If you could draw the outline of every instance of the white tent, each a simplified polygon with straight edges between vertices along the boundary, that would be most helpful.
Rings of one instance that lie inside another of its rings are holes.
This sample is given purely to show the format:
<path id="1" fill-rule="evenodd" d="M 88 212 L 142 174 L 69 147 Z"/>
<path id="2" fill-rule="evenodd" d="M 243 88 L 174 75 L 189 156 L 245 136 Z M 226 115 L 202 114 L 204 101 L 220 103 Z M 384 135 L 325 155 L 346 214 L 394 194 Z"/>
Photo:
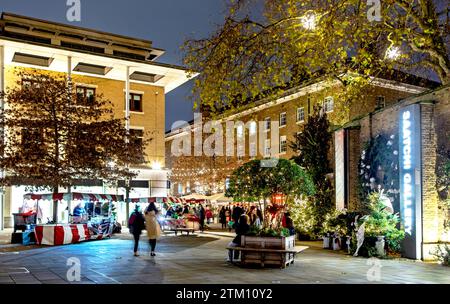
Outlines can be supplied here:
<path id="1" fill-rule="evenodd" d="M 224 202 L 231 202 L 233 201 L 232 198 L 227 197 L 226 198 L 225 193 L 219 193 L 208 197 L 208 198 L 211 202 L 215 202 L 219 203 Z"/>

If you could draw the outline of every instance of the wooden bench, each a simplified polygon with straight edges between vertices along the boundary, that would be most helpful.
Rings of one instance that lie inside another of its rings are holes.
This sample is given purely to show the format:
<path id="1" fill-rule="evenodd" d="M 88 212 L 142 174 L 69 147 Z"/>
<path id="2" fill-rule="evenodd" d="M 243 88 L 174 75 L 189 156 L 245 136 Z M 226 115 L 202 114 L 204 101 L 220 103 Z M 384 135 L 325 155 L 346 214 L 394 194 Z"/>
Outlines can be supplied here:
<path id="1" fill-rule="evenodd" d="M 165 231 L 175 232 L 175 235 L 177 235 L 179 231 L 182 235 L 184 233 L 182 232 L 186 232 L 188 236 L 191 232 L 193 234 L 195 233 L 195 229 L 191 228 L 172 228 L 164 230 Z"/>
<path id="2" fill-rule="evenodd" d="M 277 249 L 259 248 L 243 247 L 226 247 L 226 249 L 240 251 L 241 253 L 241 265 L 254 264 L 259 264 L 263 267 L 268 264 L 271 265 L 276 265 L 284 268 L 289 265 L 294 263 L 295 255 L 309 248 L 308 246 L 296 246 L 292 248 L 287 250 Z M 231 254 L 231 263 L 233 260 L 234 254 Z M 247 255 L 246 253 L 251 253 L 251 255 Z M 274 255 L 276 258 L 274 259 Z"/>

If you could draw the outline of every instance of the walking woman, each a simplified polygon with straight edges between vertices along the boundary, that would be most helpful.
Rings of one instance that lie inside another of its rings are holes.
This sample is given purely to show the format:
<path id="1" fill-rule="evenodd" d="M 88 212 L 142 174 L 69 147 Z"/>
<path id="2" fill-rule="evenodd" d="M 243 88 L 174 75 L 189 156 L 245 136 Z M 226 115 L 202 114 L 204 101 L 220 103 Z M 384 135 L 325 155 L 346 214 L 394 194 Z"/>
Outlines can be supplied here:
<path id="1" fill-rule="evenodd" d="M 138 252 L 139 240 L 142 230 L 145 229 L 145 221 L 139 205 L 136 205 L 136 206 L 133 212 L 130 216 L 128 224 L 129 230 L 132 235 L 133 235 L 134 239 L 134 256 L 139 256 Z"/>
<path id="2" fill-rule="evenodd" d="M 161 230 L 159 222 L 157 220 L 157 215 L 159 212 L 154 203 L 152 201 L 147 208 L 145 212 L 145 220 L 146 226 L 149 242 L 151 249 L 151 254 L 150 252 L 151 257 L 156 255 L 155 253 L 156 241 L 161 235 Z"/>

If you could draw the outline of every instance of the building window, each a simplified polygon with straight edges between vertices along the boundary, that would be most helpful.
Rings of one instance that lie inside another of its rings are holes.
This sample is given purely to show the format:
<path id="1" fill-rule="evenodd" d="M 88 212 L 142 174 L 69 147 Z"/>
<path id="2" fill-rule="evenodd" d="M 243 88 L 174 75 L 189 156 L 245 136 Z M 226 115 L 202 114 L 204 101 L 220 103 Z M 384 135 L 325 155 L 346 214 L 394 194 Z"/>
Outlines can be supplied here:
<path id="1" fill-rule="evenodd" d="M 237 133 L 237 137 L 240 138 L 242 138 L 244 134 L 243 130 L 243 126 L 242 125 L 238 125 L 236 129 Z"/>
<path id="2" fill-rule="evenodd" d="M 280 154 L 283 154 L 287 152 L 287 141 L 286 136 L 281 136 L 280 139 Z"/>
<path id="3" fill-rule="evenodd" d="M 271 144 L 270 139 L 266 139 L 264 145 L 264 157 L 270 157 L 271 151 L 270 151 L 271 149 L 270 148 Z"/>
<path id="4" fill-rule="evenodd" d="M 286 126 L 286 112 L 282 112 L 281 114 L 280 112 L 279 122 L 279 126 L 282 127 Z"/>
<path id="5" fill-rule="evenodd" d="M 384 108 L 385 106 L 385 96 L 377 96 L 376 99 L 376 108 L 379 109 Z"/>
<path id="6" fill-rule="evenodd" d="M 305 116 L 304 107 L 301 107 L 297 108 L 297 122 L 304 122 Z"/>
<path id="7" fill-rule="evenodd" d="M 182 183 L 178 183 L 178 191 L 177 189 L 178 194 L 183 194 L 183 187 Z"/>
<path id="8" fill-rule="evenodd" d="M 253 121 L 250 123 L 249 130 L 250 135 L 252 135 L 256 134 L 256 130 L 257 126 L 256 122 Z"/>
<path id="9" fill-rule="evenodd" d="M 78 105 L 92 105 L 95 99 L 96 89 L 94 88 L 85 87 L 81 86 L 77 86 L 76 88 L 77 102 Z"/>
<path id="10" fill-rule="evenodd" d="M 129 106 L 130 111 L 135 112 L 143 112 L 142 102 L 143 96 L 142 94 L 132 93 L 130 93 Z"/>
<path id="11" fill-rule="evenodd" d="M 252 159 L 256 157 L 257 155 L 257 146 L 256 142 L 250 142 L 249 145 L 249 154 Z"/>
<path id="12" fill-rule="evenodd" d="M 264 123 L 264 130 L 266 131 L 270 131 L 271 127 L 271 121 L 270 117 L 266 117 L 268 118 L 265 118 Z"/>
<path id="13" fill-rule="evenodd" d="M 331 97 L 326 97 L 324 103 L 324 109 L 326 113 L 333 112 L 334 108 L 334 98 L 330 96 Z"/>

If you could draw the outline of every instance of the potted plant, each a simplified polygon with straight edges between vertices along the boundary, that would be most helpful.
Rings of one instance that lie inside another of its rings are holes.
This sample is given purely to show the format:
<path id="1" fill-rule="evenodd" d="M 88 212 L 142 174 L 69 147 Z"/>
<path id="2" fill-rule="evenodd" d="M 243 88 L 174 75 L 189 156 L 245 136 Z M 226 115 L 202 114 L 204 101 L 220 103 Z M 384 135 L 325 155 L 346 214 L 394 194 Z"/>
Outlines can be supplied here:
<path id="1" fill-rule="evenodd" d="M 388 251 L 391 253 L 400 251 L 400 244 L 404 237 L 404 231 L 397 228 L 400 221 L 398 214 L 394 214 L 391 206 L 381 190 L 369 194 L 368 199 L 369 202 L 368 207 L 370 213 L 365 219 L 365 232 L 368 237 L 372 237 L 375 240 L 372 251 L 376 255 L 382 257 L 386 255 Z"/>

